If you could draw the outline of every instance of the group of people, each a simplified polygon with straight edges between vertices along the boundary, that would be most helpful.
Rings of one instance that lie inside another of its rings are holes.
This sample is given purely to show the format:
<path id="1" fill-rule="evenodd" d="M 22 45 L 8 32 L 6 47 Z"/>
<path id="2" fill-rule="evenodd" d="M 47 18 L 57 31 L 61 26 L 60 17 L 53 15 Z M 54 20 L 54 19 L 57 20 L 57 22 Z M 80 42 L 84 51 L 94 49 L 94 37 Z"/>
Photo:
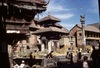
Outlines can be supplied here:
<path id="1" fill-rule="evenodd" d="M 15 61 L 13 67 L 14 68 L 30 68 L 30 66 L 26 63 L 25 62 L 23 59 L 22 62 L 19 66 Z"/>
<path id="2" fill-rule="evenodd" d="M 88 57 L 87 56 L 83 56 L 81 50 L 79 48 L 77 54 L 73 56 L 73 52 L 70 53 L 70 63 L 71 67 L 70 68 L 77 68 L 77 66 L 75 67 L 74 64 L 78 64 L 78 67 L 81 68 L 89 68 L 88 59 Z"/>
<path id="3" fill-rule="evenodd" d="M 88 60 L 88 57 L 86 56 L 83 57 L 83 68 L 100 68 L 100 44 L 99 42 L 99 46 L 92 46 L 92 50 L 93 48 L 90 58 L 92 58 L 92 62 L 91 60 L 92 63 L 90 67 L 89 65 Z"/>
<path id="4" fill-rule="evenodd" d="M 94 46 L 92 46 L 92 50 L 93 49 L 90 57 L 92 58 L 92 65 L 91 63 L 92 66 L 90 67 L 95 68 L 100 68 L 100 42 L 99 44 L 99 48 L 98 49 Z M 19 65 L 16 63 L 15 62 L 13 68 L 30 68 L 30 66 L 26 63 L 24 62 L 26 61 L 21 61 L 23 62 Z M 87 55 L 86 57 L 85 55 L 82 60 L 83 60 L 82 63 L 83 61 L 83 66 L 82 64 L 83 68 L 89 68 L 88 59 Z M 81 51 L 79 49 L 77 56 L 77 61 L 82 62 L 80 61 L 82 57 Z M 70 56 L 70 63 L 73 64 L 73 53 L 71 53 Z M 49 53 L 46 57 L 47 58 L 52 58 L 52 53 L 53 51 Z M 30 57 L 30 59 L 33 59 L 32 54 L 31 52 Z"/>

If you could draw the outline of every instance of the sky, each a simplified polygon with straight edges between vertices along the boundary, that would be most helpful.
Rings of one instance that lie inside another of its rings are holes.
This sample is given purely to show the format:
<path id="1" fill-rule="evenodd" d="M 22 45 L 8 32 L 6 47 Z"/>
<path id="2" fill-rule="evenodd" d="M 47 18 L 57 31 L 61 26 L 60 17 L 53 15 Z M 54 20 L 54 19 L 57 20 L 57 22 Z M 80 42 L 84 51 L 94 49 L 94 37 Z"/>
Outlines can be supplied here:
<path id="1" fill-rule="evenodd" d="M 81 23 L 80 20 L 80 15 L 85 15 L 85 25 L 90 24 L 96 23 L 99 22 L 99 15 L 98 4 L 98 0 L 50 0 L 50 2 L 47 7 L 47 10 L 41 14 L 39 16 L 40 19 L 46 16 L 50 13 L 50 15 L 51 15 L 61 20 L 61 22 L 57 22 L 60 24 L 64 27 L 68 29 L 69 30 L 75 26 L 76 24 L 80 24 Z"/>

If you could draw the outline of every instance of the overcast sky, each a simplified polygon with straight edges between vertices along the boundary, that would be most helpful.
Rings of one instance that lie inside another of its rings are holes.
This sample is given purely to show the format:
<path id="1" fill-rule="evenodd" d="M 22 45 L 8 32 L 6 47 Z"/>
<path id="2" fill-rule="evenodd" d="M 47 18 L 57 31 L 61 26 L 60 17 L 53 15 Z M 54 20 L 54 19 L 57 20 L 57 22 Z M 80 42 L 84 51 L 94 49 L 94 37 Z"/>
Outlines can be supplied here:
<path id="1" fill-rule="evenodd" d="M 51 13 L 49 14 L 60 19 L 62 21 L 58 23 L 60 24 L 61 24 L 61 25 L 69 30 L 75 25 L 78 24 L 80 24 L 80 15 L 85 15 L 85 25 L 99 22 L 99 16 L 98 12 L 99 14 L 98 7 L 98 0 L 51 0 L 48 6 L 47 5 L 47 9 L 45 13 L 44 11 L 40 16 L 40 19 L 48 15 L 49 11 Z"/>

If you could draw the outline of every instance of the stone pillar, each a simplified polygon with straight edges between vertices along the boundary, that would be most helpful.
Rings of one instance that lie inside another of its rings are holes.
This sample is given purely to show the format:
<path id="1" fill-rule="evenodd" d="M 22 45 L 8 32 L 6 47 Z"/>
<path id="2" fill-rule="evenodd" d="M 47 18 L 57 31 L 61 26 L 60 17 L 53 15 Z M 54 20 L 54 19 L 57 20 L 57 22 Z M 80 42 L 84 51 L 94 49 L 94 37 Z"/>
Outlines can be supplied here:
<path id="1" fill-rule="evenodd" d="M 43 44 L 41 44 L 41 51 L 44 51 L 45 49 L 45 45 Z"/>
<path id="2" fill-rule="evenodd" d="M 85 36 L 85 28 L 84 30 L 85 24 L 85 16 L 81 15 L 80 17 L 81 17 L 80 21 L 82 26 L 82 42 L 83 48 L 83 52 L 85 52 L 86 41 Z"/>
<path id="3" fill-rule="evenodd" d="M 52 50 L 51 48 L 52 44 L 51 43 L 53 42 L 49 41 L 48 44 L 48 52 L 49 54 Z"/>
<path id="4" fill-rule="evenodd" d="M 58 50 L 60 48 L 60 44 L 58 40 L 57 45 Z"/>
<path id="5" fill-rule="evenodd" d="M 31 48 L 36 46 L 37 42 L 37 36 L 35 35 L 31 35 L 29 39 L 29 43 Z"/>

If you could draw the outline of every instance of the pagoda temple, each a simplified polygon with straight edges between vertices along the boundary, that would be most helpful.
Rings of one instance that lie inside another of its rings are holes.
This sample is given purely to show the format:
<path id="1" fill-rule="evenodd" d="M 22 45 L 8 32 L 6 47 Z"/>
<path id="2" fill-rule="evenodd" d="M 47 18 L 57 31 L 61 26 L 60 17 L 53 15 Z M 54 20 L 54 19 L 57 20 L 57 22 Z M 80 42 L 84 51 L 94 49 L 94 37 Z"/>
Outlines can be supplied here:
<path id="1" fill-rule="evenodd" d="M 59 19 L 50 15 L 49 15 L 45 17 L 40 20 L 39 21 L 38 23 L 40 24 L 39 29 L 35 31 L 34 30 L 32 34 L 35 35 L 39 36 L 39 39 L 42 41 L 37 43 L 42 45 L 39 46 L 41 51 L 42 51 L 46 49 L 49 51 L 47 52 L 56 51 L 54 50 L 59 49 L 60 45 L 60 43 L 59 42 L 62 37 L 63 36 L 68 35 L 69 31 L 60 25 L 58 22 L 61 22 Z"/>
<path id="2" fill-rule="evenodd" d="M 4 61 L 5 58 L 5 62 L 1 62 L 0 65 L 0 67 L 5 68 L 10 68 L 10 66 L 8 56 L 8 52 L 7 47 L 8 49 L 8 44 L 12 45 L 13 46 L 21 39 L 25 38 L 26 34 L 29 30 L 29 25 L 30 25 L 32 20 L 33 20 L 35 15 L 39 13 L 43 13 L 41 12 L 46 11 L 46 6 L 49 2 L 51 0 L 47 0 L 49 1 L 47 2 L 44 0 L 0 0 L 0 46 L 1 44 L 0 49 L 0 60 L 3 61 Z"/>

